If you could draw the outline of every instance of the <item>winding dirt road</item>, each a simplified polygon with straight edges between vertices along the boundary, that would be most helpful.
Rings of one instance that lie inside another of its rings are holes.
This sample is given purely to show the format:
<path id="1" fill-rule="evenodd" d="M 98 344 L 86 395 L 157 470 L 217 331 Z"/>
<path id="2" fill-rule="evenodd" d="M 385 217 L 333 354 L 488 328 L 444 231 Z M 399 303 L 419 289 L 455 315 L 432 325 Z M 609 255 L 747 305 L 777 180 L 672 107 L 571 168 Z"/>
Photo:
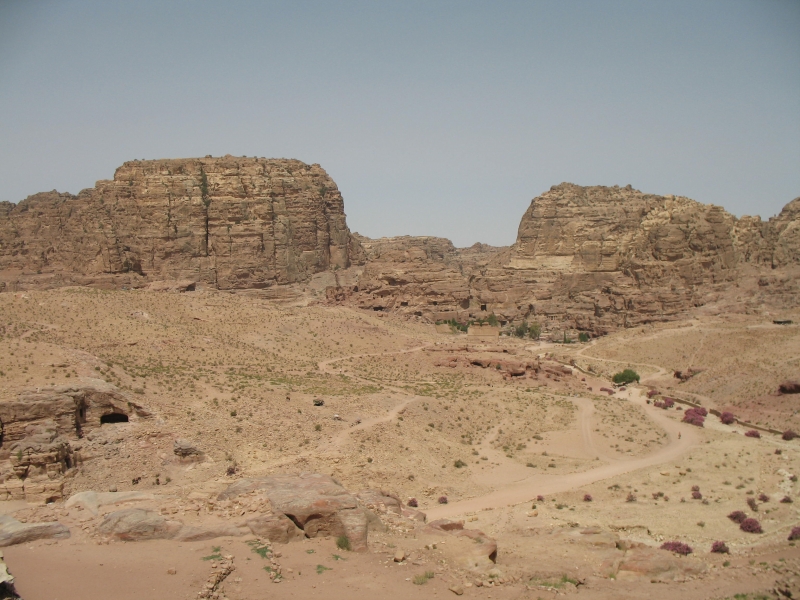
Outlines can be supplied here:
<path id="1" fill-rule="evenodd" d="M 601 465 L 587 471 L 562 475 L 532 474 L 528 468 L 506 458 L 504 454 L 490 447 L 502 424 L 495 427 L 476 448 L 499 465 L 489 472 L 473 475 L 475 482 L 498 488 L 488 494 L 428 509 L 427 513 L 430 519 L 451 518 L 465 513 L 510 506 L 530 501 L 537 496 L 565 492 L 602 480 L 676 460 L 699 442 L 699 434 L 696 428 L 669 418 L 664 411 L 646 403 L 644 394 L 638 390 L 630 389 L 621 399 L 641 406 L 649 418 L 666 432 L 668 437 L 667 445 L 644 457 L 626 459 L 601 454 L 595 445 L 592 433 L 592 420 L 595 408 L 592 399 L 583 397 L 569 398 L 578 406 L 577 427 L 585 453 L 602 461 Z M 424 398 L 410 395 L 406 390 L 392 386 L 383 386 L 394 393 L 407 396 L 383 415 L 366 420 L 338 434 L 329 446 L 337 447 L 342 445 L 353 431 L 367 429 L 394 419 L 409 405 Z M 349 359 L 412 353 L 424 350 L 429 344 L 393 352 L 361 354 L 331 359 L 318 363 L 319 371 L 330 374 L 340 374 L 345 372 L 331 368 L 332 364 Z M 655 365 L 643 365 L 665 373 L 664 369 Z M 607 362 L 620 362 L 611 360 L 590 358 Z"/>

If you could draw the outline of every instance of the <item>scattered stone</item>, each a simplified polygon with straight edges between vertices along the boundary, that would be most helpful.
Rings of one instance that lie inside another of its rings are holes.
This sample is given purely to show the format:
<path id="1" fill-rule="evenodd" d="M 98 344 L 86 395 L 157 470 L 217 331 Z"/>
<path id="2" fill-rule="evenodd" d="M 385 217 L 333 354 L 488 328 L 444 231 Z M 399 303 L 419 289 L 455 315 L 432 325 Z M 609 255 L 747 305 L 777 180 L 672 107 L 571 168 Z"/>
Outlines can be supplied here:
<path id="1" fill-rule="evenodd" d="M 402 549 L 398 549 L 395 554 L 393 560 L 398 563 L 402 562 L 406 557 L 405 553 Z"/>

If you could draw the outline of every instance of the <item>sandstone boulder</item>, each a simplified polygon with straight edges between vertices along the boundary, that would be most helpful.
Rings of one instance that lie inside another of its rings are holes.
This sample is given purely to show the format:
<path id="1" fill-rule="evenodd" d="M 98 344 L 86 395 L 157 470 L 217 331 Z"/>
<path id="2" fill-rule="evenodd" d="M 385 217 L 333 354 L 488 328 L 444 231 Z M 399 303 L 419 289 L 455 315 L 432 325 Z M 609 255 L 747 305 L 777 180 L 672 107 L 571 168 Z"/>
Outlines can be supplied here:
<path id="1" fill-rule="evenodd" d="M 70 537 L 70 532 L 68 528 L 62 524 L 57 522 L 35 523 L 22 523 L 10 516 L 6 515 L 0 515 L 0 547 L 3 547 L 32 541 L 42 539 L 65 539 Z"/>
<path id="2" fill-rule="evenodd" d="M 311 473 L 303 473 L 299 475 L 280 475 L 255 479 L 241 479 L 219 494 L 218 500 L 225 500 L 257 490 L 263 490 L 269 499 L 274 511 L 287 517 L 303 530 L 306 537 L 314 537 L 318 535 L 347 536 L 354 551 L 367 551 L 367 515 L 363 508 L 359 507 L 357 499 L 329 476 Z"/>
<path id="3" fill-rule="evenodd" d="M 137 541 L 155 539 L 170 539 L 175 537 L 181 529 L 182 523 L 175 521 L 169 521 L 158 513 L 148 510 L 137 508 L 132 508 L 109 513 L 98 527 L 98 533 L 124 541 Z"/>
<path id="4" fill-rule="evenodd" d="M 253 534 L 262 538 L 267 539 L 275 543 L 287 543 L 292 540 L 303 535 L 303 531 L 290 519 L 284 515 L 280 514 L 276 515 L 263 515 L 247 520 L 246 524 Z"/>
<path id="5" fill-rule="evenodd" d="M 173 446 L 173 453 L 180 458 L 184 460 L 202 460 L 205 456 L 204 452 L 193 443 L 184 439 L 176 439 Z"/>
<path id="6" fill-rule="evenodd" d="M 680 557 L 671 552 L 663 550 L 650 548 L 636 548 L 626 553 L 624 558 L 620 561 L 617 576 L 620 579 L 643 577 L 658 581 L 683 581 L 690 577 L 696 576 L 704 573 L 707 569 L 706 565 L 698 559 L 690 557 Z"/>

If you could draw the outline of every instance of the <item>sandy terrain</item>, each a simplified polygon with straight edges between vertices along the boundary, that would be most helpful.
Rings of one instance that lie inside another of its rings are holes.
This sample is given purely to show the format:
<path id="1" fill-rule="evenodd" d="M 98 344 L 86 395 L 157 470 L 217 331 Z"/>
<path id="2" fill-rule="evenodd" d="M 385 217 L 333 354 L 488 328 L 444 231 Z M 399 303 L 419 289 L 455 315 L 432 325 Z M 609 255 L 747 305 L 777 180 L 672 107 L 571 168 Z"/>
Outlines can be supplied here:
<path id="1" fill-rule="evenodd" d="M 713 318 L 628 330 L 585 344 L 548 344 L 504 338 L 493 344 L 477 344 L 463 336 L 436 334 L 434 326 L 388 314 L 339 307 L 282 305 L 249 296 L 207 291 L 180 293 L 73 289 L 0 294 L 0 402 L 11 401 L 24 391 L 107 380 L 153 413 L 152 417 L 105 425 L 80 443 L 84 461 L 65 478 L 65 497 L 84 490 L 153 492 L 190 524 L 212 518 L 191 506 L 244 477 L 307 471 L 330 474 L 352 493 L 369 488 L 390 490 L 405 502 L 414 497 L 429 519 L 457 519 L 497 541 L 497 564 L 474 567 L 467 558 L 476 544 L 406 519 L 381 517 L 387 530 L 370 530 L 368 553 L 344 552 L 326 537 L 272 545 L 283 570 L 283 581 L 273 584 L 244 536 L 185 543 L 172 540 L 109 542 L 94 530 L 111 506 L 94 516 L 60 501 L 43 508 L 7 501 L 0 511 L 27 522 L 58 520 L 71 528 L 70 539 L 36 541 L 3 549 L 22 598 L 196 598 L 210 572 L 215 546 L 233 557 L 235 569 L 220 589 L 226 598 L 294 597 L 367 598 L 445 597 L 458 585 L 468 597 L 536 599 L 566 592 L 588 598 L 632 598 L 680 594 L 688 598 L 723 598 L 772 590 L 775 581 L 798 571 L 800 551 L 785 539 L 799 520 L 794 504 L 779 501 L 796 495 L 800 440 L 784 441 L 777 435 L 747 438 L 741 425 L 726 426 L 710 415 L 702 429 L 682 422 L 682 410 L 656 408 L 644 395 L 650 387 L 780 429 L 799 426 L 800 396 L 771 396 L 780 380 L 800 374 L 800 338 L 796 326 L 777 327 L 763 317 Z M 706 571 L 655 584 L 653 576 L 614 571 L 625 556 L 618 543 L 656 548 L 668 539 L 688 543 Z M 468 359 L 540 360 L 540 373 L 505 378 L 501 370 L 472 365 Z M 745 534 L 725 516 L 737 509 L 752 512 L 746 501 L 763 493 L 769 498 L 755 502 L 764 534 Z M 189 464 L 175 460 L 171 450 L 176 437 L 192 439 L 206 454 L 206 460 Z M 610 375 L 630 365 L 642 375 L 641 384 L 607 395 Z M 699 366 L 703 371 L 681 384 L 671 372 Z M 712 542 L 726 541 L 731 555 L 710 554 Z M 563 373 L 560 365 L 573 363 L 587 372 Z M 434 576 L 415 586 L 414 577 L 427 572 Z M 399 548 L 406 553 L 402 562 L 392 560 Z M 692 499 L 692 487 L 698 486 L 703 499 Z"/>

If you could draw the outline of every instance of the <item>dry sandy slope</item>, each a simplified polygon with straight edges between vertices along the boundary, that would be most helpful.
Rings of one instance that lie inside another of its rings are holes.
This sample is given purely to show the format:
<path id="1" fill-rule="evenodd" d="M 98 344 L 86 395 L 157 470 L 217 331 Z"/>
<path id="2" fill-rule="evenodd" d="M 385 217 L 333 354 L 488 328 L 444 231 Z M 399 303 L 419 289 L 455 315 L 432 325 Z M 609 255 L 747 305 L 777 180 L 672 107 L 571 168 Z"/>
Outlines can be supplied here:
<path id="1" fill-rule="evenodd" d="M 510 360 L 529 360 L 546 351 L 607 373 L 631 364 L 650 364 L 648 378 L 718 401 L 702 379 L 728 367 L 720 340 L 755 340 L 747 332 L 767 330 L 764 345 L 740 353 L 739 361 L 775 362 L 775 376 L 790 372 L 793 336 L 752 319 L 734 323 L 707 322 L 622 332 L 587 346 L 538 345 L 503 339 L 506 353 L 458 352 L 465 338 L 437 335 L 432 327 L 386 315 L 325 306 L 294 307 L 218 292 L 175 294 L 74 289 L 0 295 L 0 401 L 11 399 L 22 389 L 101 378 L 121 387 L 155 412 L 155 419 L 104 427 L 98 443 L 116 451 L 91 458 L 67 484 L 69 491 L 116 488 L 154 491 L 178 498 L 217 491 L 238 477 L 307 470 L 332 474 L 352 491 L 378 486 L 418 500 L 430 518 L 458 517 L 499 540 L 498 568 L 516 583 L 490 589 L 468 588 L 468 595 L 531 599 L 547 593 L 535 586 L 567 573 L 589 579 L 579 593 L 587 598 L 640 597 L 642 583 L 606 580 L 600 567 L 616 550 L 578 545 L 569 533 L 591 525 L 653 546 L 668 538 L 689 542 L 714 569 L 695 585 L 668 584 L 690 599 L 765 588 L 778 574 L 773 567 L 798 558 L 784 538 L 799 518 L 793 504 L 779 504 L 780 497 L 798 492 L 789 475 L 800 471 L 796 446 L 771 436 L 755 441 L 710 419 L 703 430 L 679 422 L 681 413 L 648 406 L 637 387 L 611 397 L 598 391 L 608 380 L 582 375 L 504 379 L 499 371 L 472 366 L 439 366 L 444 356 L 498 356 Z M 453 584 L 487 576 L 465 570 L 443 536 L 411 530 L 371 535 L 371 554 L 335 561 L 332 540 L 316 540 L 282 547 L 286 565 L 301 573 L 278 585 L 266 584 L 253 564 L 257 557 L 239 540 L 214 541 L 236 556 L 237 571 L 225 590 L 229 598 L 260 598 L 265 584 L 276 597 L 307 597 L 323 591 L 327 596 L 374 597 L 376 588 L 386 597 L 433 596 Z M 213 543 L 183 544 L 149 542 L 103 546 L 81 532 L 78 517 L 72 540 L 11 547 L 5 553 L 27 599 L 49 598 L 53 580 L 66 577 L 58 598 L 126 597 L 194 597 L 209 569 L 200 559 Z M 724 517 L 733 510 L 747 510 L 748 492 L 771 496 L 758 510 L 766 534 L 748 537 Z M 209 460 L 195 468 L 170 459 L 173 438 L 191 437 L 208 452 Z M 680 358 L 710 369 L 684 385 L 668 378 Z M 728 570 L 707 550 L 713 540 L 725 539 L 734 552 Z M 419 564 L 394 565 L 393 547 L 405 547 Z M 407 578 L 430 569 L 438 575 L 424 586 L 414 586 Z M 691 500 L 691 486 L 698 485 L 709 504 Z M 441 543 L 436 551 L 423 548 L 435 538 Z M 720 371 L 730 378 L 749 369 Z M 334 570 L 316 575 L 317 563 Z M 442 494 L 450 499 L 445 506 L 435 501 Z M 769 358 L 773 346 L 785 356 Z M 707 341 L 688 349 L 692 339 Z M 530 507 L 538 494 L 546 499 Z M 179 574 L 165 574 L 171 564 Z"/>

